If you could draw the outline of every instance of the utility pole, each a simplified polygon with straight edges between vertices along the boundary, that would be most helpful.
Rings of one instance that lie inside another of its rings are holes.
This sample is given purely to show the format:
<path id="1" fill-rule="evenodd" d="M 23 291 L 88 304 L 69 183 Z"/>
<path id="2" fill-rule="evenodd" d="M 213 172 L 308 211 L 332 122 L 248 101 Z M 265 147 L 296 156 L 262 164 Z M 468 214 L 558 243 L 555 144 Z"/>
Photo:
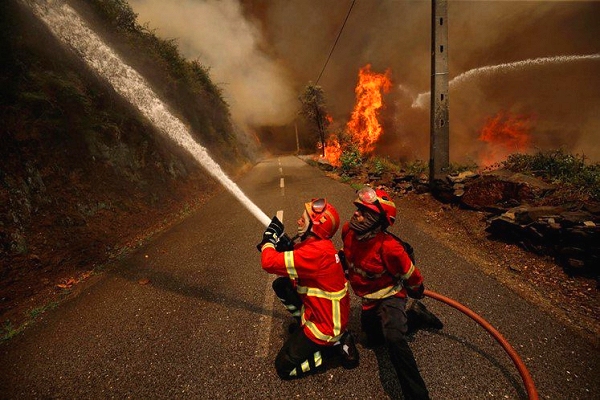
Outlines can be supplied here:
<path id="1" fill-rule="evenodd" d="M 449 166 L 449 119 L 448 96 L 449 89 L 448 78 L 448 33 L 447 0 L 432 0 L 432 23 L 431 46 L 431 86 L 430 125 L 430 185 L 434 185 L 436 181 L 444 180 Z"/>
<path id="2" fill-rule="evenodd" d="M 297 149 L 296 154 L 299 155 L 300 153 L 299 137 L 298 132 L 297 122 L 295 119 L 294 124 L 295 129 L 296 147 Z"/>

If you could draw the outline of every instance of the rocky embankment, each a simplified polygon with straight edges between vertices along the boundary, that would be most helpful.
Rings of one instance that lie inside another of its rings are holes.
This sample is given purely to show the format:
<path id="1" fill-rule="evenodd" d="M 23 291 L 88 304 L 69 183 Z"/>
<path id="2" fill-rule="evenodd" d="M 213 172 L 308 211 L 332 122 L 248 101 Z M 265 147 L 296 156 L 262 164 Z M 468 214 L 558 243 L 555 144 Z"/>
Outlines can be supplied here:
<path id="1" fill-rule="evenodd" d="M 432 192 L 439 201 L 466 209 L 485 212 L 487 217 L 487 232 L 493 237 L 511 243 L 516 243 L 528 251 L 541 255 L 553 256 L 567 274 L 593 277 L 598 280 L 600 273 L 600 203 L 569 200 L 557 194 L 561 188 L 534 177 L 505 170 L 495 170 L 483 173 L 465 172 L 458 174 L 448 175 L 445 182 L 440 182 Z M 360 179 L 366 183 L 385 186 L 398 195 L 414 192 L 421 193 L 431 191 L 427 176 L 398 173 L 385 173 L 378 175 L 370 173 Z"/>

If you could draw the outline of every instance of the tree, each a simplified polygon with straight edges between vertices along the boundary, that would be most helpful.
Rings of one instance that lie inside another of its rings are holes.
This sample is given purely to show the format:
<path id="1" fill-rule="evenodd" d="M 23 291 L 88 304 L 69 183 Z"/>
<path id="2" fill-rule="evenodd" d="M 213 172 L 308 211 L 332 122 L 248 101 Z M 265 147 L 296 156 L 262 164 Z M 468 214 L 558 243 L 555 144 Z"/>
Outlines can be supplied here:
<path id="1" fill-rule="evenodd" d="M 305 88 L 303 92 L 299 97 L 301 104 L 301 109 L 299 114 L 303 116 L 311 127 L 317 132 L 320 139 L 321 146 L 323 153 L 323 157 L 325 154 L 325 132 L 330 123 L 329 119 L 327 118 L 326 105 L 324 93 L 322 87 L 309 83 Z"/>

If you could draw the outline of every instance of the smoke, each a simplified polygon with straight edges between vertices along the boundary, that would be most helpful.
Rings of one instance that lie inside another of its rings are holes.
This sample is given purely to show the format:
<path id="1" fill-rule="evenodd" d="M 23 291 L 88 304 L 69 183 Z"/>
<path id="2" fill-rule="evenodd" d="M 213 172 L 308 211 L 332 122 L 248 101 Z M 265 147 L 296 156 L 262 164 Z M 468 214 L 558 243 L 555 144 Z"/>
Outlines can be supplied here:
<path id="1" fill-rule="evenodd" d="M 501 111 L 536 116 L 531 141 L 534 150 L 564 149 L 600 162 L 600 61 L 595 59 L 517 67 L 506 73 L 466 74 L 474 69 L 531 60 L 600 54 L 600 1 L 449 1 L 448 5 L 449 67 L 450 79 L 465 74 L 466 78 L 449 90 L 451 162 L 477 161 L 482 144 L 476 139 L 486 120 Z M 353 0 L 335 1 L 309 0 L 298 1 L 234 0 L 215 1 L 185 0 L 165 2 L 157 0 L 129 0 L 141 20 L 158 29 L 157 34 L 177 39 L 186 55 L 210 67 L 212 76 L 223 88 L 235 116 L 252 124 L 270 125 L 291 122 L 298 107 L 297 97 L 303 86 L 318 79 Z M 382 112 L 384 131 L 377 152 L 402 158 L 429 159 L 429 104 L 422 108 L 411 107 L 418 95 L 430 91 L 431 1 L 371 1 L 357 0 L 318 84 L 323 87 L 334 125 L 342 126 L 348 121 L 355 102 L 354 89 L 360 68 L 370 63 L 373 71 L 381 73 L 389 68 L 394 87 L 384 98 L 387 107 Z"/>
<path id="2" fill-rule="evenodd" d="M 298 103 L 297 96 L 286 70 L 276 58 L 272 57 L 262 49 L 263 43 L 260 31 L 253 22 L 244 17 L 239 2 L 235 0 L 208 1 L 190 0 L 130 0 L 130 4 L 138 16 L 138 23 L 148 23 L 150 29 L 155 29 L 158 36 L 176 40 L 183 54 L 190 59 L 198 59 L 200 63 L 210 69 L 211 79 L 222 88 L 225 99 L 230 106 L 233 120 L 245 127 L 285 124 L 294 118 Z"/>

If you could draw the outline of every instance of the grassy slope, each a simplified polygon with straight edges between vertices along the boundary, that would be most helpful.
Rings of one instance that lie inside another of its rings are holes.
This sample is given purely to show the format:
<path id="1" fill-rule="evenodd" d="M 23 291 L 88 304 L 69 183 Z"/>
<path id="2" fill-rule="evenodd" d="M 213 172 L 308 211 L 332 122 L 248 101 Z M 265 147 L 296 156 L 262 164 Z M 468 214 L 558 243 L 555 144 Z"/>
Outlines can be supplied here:
<path id="1" fill-rule="evenodd" d="M 0 155 L 0 321 L 8 332 L 39 311 L 40 300 L 62 290 L 56 286 L 62 282 L 64 288 L 90 274 L 92 270 L 170 224 L 203 201 L 202 194 L 219 188 L 190 156 L 169 142 L 103 81 L 91 73 L 83 62 L 61 46 L 27 10 L 14 0 L 0 2 L 0 118 L 2 122 Z M 135 47 L 135 56 L 126 57 L 132 65 L 151 65 L 144 72 L 160 95 L 177 110 L 198 141 L 205 145 L 230 174 L 234 174 L 249 160 L 235 140 L 227 106 L 201 64 L 188 62 L 179 55 L 175 43 L 157 40 L 156 36 L 127 20 L 128 5 L 121 0 L 98 2 L 73 2 L 85 15 L 106 28 L 102 34 L 123 54 Z"/>

